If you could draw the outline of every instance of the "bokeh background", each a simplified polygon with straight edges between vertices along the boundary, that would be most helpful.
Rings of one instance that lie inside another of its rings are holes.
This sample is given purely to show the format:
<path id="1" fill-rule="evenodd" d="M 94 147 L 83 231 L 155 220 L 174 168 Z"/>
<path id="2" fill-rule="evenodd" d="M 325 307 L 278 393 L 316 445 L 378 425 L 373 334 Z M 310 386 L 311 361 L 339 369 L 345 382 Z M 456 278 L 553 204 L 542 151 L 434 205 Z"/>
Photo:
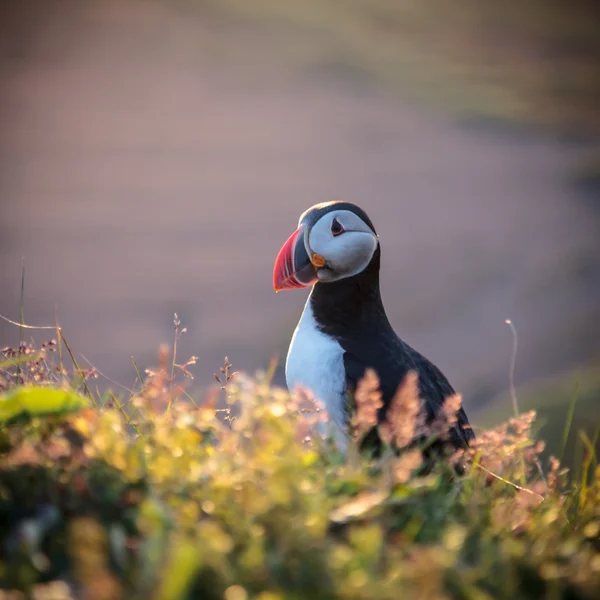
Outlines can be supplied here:
<path id="1" fill-rule="evenodd" d="M 130 386 L 135 378 L 131 355 L 143 367 L 155 365 L 158 344 L 172 340 L 174 311 L 188 329 L 179 346 L 180 356 L 197 355 L 196 385 L 207 386 L 226 353 L 237 370 L 265 368 L 275 353 L 283 359 L 307 292 L 272 293 L 272 264 L 281 244 L 294 229 L 300 213 L 316 202 L 341 198 L 361 204 L 377 226 L 383 249 L 382 286 L 387 313 L 399 333 L 446 371 L 478 423 L 511 411 L 506 396 L 512 340 L 505 318 L 512 319 L 520 336 L 515 375 L 525 405 L 557 406 L 560 422 L 574 389 L 590 400 L 600 386 L 600 9 L 594 1 L 394 0 L 88 0 L 0 0 L 0 314 L 19 319 L 22 259 L 25 265 L 24 317 L 29 324 L 53 324 L 58 318 L 76 355 L 116 381 Z M 15 344 L 19 330 L 0 321 L 0 345 Z M 583 423 L 597 413 L 597 394 Z"/>

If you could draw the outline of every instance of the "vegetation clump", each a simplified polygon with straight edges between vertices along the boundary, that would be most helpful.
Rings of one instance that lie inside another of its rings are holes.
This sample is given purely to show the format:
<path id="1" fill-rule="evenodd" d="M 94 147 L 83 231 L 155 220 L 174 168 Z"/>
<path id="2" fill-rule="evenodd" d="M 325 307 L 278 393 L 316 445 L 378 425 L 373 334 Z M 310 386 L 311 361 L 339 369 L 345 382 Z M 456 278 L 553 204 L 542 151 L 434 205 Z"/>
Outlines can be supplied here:
<path id="1" fill-rule="evenodd" d="M 95 394 L 90 384 L 97 371 L 65 370 L 61 350 L 64 340 L 59 329 L 59 342 L 3 350 L 0 368 L 0 598 L 174 599 L 277 600 L 289 599 L 506 598 L 597 598 L 600 582 L 600 471 L 592 454 L 586 457 L 581 481 L 573 482 L 556 459 L 542 460 L 543 444 L 532 435 L 535 413 L 521 414 L 495 430 L 480 432 L 469 451 L 441 460 L 423 474 L 422 444 L 428 432 L 440 438 L 451 427 L 461 399 L 451 398 L 435 423 L 422 424 L 413 374 L 398 391 L 393 420 L 380 425 L 380 438 L 390 443 L 376 459 L 359 452 L 360 443 L 375 425 L 379 403 L 376 374 L 369 372 L 355 394 L 356 413 L 351 423 L 353 439 L 344 457 L 323 434 L 326 413 L 307 395 L 287 393 L 271 385 L 269 372 L 252 377 L 233 373 L 227 359 L 215 387 L 202 402 L 194 402 L 180 382 L 194 358 L 181 366 L 162 349 L 157 370 L 149 371 L 125 397 Z M 453 463 L 466 464 L 465 474 L 457 478 Z"/>

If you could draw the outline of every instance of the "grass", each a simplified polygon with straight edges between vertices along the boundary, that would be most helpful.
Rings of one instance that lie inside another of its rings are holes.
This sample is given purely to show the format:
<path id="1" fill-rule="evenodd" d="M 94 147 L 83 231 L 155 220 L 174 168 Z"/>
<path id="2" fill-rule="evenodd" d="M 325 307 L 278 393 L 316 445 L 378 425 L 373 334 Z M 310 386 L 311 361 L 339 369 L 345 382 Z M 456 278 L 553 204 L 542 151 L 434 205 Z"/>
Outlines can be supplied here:
<path id="1" fill-rule="evenodd" d="M 63 332 L 56 342 L 4 350 L 0 363 L 1 404 L 7 406 L 0 423 L 0 598 L 185 599 L 265 600 L 351 598 L 355 599 L 438 598 L 595 598 L 600 585 L 600 469 L 593 469 L 592 454 L 582 459 L 582 477 L 571 481 L 556 459 L 541 459 L 543 444 L 534 438 L 535 414 L 528 411 L 492 430 L 478 432 L 477 441 L 466 454 L 440 459 L 428 474 L 418 474 L 423 461 L 419 448 L 409 443 L 423 429 L 442 437 L 453 421 L 457 398 L 433 425 L 419 425 L 415 382 L 409 379 L 399 392 L 397 407 L 413 413 L 414 418 L 385 422 L 381 437 L 398 447 L 373 460 L 357 452 L 360 441 L 373 425 L 379 400 L 376 377 L 370 373 L 355 396 L 357 411 L 351 424 L 354 436 L 346 458 L 318 431 L 326 415 L 308 396 L 293 396 L 269 383 L 273 369 L 253 377 L 235 373 L 226 359 L 214 390 L 190 403 L 188 364 L 177 364 L 173 351 L 161 348 L 157 368 L 140 375 L 137 386 L 126 393 L 99 395 L 92 384 L 99 372 L 62 363 L 69 353 L 57 352 L 66 343 Z M 451 464 L 458 459 L 468 467 L 465 476 L 457 477 Z M 176 341 L 183 332 L 176 318 Z"/>
<path id="2" fill-rule="evenodd" d="M 591 440 L 596 439 L 600 421 L 598 414 L 598 400 L 600 396 L 600 366 L 597 360 L 578 369 L 528 383 L 516 391 L 521 411 L 535 410 L 537 415 L 536 434 L 546 441 L 544 456 L 554 455 L 561 458 L 561 462 L 570 468 L 574 476 L 578 478 L 585 444 L 582 435 Z M 494 399 L 485 407 L 474 415 L 478 423 L 486 427 L 493 427 L 507 419 L 512 413 L 509 394 Z M 600 439 L 595 443 L 595 455 L 600 454 Z"/>

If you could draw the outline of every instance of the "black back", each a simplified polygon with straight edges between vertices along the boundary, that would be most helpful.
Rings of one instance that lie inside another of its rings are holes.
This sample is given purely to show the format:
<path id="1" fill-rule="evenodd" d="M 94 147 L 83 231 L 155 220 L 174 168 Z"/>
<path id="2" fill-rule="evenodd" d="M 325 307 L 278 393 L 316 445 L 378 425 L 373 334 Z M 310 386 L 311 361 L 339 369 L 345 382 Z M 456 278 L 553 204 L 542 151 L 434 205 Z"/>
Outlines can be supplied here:
<path id="1" fill-rule="evenodd" d="M 426 405 L 429 420 L 433 418 L 447 397 L 456 393 L 442 372 L 431 362 L 397 336 L 387 318 L 381 298 L 379 285 L 380 249 L 379 244 L 368 267 L 357 275 L 334 282 L 315 284 L 310 297 L 311 308 L 318 325 L 323 332 L 335 338 L 344 349 L 344 362 L 348 388 L 352 393 L 368 367 L 374 369 L 379 377 L 383 403 L 380 420 L 384 418 L 393 396 L 409 370 L 418 372 L 420 394 Z M 465 413 L 461 407 L 456 428 L 451 433 L 451 443 L 456 447 L 465 447 L 474 436 Z M 354 205 L 348 203 L 343 207 L 339 203 L 329 209 L 348 209 L 358 214 Z M 361 209 L 359 216 L 372 227 L 371 223 Z"/>

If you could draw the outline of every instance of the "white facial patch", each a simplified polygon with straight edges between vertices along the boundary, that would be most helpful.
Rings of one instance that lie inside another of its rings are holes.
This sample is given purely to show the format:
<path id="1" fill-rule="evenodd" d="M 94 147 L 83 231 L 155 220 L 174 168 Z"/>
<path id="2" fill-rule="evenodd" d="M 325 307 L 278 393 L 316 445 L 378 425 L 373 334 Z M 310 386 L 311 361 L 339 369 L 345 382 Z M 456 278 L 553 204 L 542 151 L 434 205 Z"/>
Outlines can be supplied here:
<path id="1" fill-rule="evenodd" d="M 356 275 L 365 269 L 370 262 L 377 247 L 377 237 L 368 225 L 353 212 L 346 210 L 329 212 L 319 219 L 311 229 L 308 239 L 309 247 L 308 252 L 321 255 L 325 259 L 329 269 L 320 270 L 318 274 L 319 280 L 325 282 L 330 282 Z M 344 232 L 336 236 L 331 231 L 334 218 L 343 227 Z"/>

